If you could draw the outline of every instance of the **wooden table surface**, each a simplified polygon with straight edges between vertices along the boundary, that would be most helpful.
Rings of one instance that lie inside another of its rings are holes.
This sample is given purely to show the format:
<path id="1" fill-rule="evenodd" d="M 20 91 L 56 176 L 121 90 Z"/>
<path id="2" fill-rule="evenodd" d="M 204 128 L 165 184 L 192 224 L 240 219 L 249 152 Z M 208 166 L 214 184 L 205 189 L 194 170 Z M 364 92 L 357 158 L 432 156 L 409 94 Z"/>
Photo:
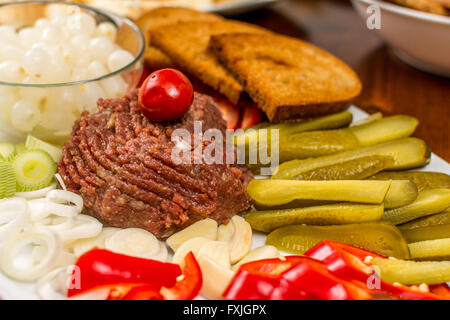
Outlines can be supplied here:
<path id="1" fill-rule="evenodd" d="M 358 74 L 363 84 L 363 92 L 354 103 L 369 112 L 379 109 L 385 114 L 406 114 L 414 116 L 420 120 L 420 124 L 415 133 L 416 136 L 425 140 L 434 152 L 450 163 L 450 132 L 449 128 L 450 114 L 450 79 L 431 75 L 415 69 L 407 65 L 394 56 L 382 39 L 375 32 L 366 28 L 365 23 L 356 13 L 348 0 L 282 0 L 270 7 L 234 17 L 241 20 L 260 25 L 277 32 L 305 40 L 326 49 L 350 65 Z"/>

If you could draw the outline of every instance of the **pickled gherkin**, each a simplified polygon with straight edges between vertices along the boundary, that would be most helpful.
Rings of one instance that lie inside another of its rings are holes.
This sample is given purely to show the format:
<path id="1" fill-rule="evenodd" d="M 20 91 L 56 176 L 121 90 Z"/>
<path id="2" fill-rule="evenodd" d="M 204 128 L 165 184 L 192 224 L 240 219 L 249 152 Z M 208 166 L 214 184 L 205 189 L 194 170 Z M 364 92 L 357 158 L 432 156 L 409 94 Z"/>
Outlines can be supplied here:
<path id="1" fill-rule="evenodd" d="M 421 262 L 399 260 L 375 258 L 371 261 L 371 264 L 377 267 L 376 269 L 382 280 L 391 283 L 400 283 L 406 285 L 419 285 L 424 283 L 431 285 L 444 283 L 450 281 L 450 261 L 440 262 L 433 261 Z"/>
<path id="2" fill-rule="evenodd" d="M 407 230 L 401 230 L 405 238 L 408 243 L 412 243 L 422 241 L 441 239 L 448 238 L 450 237 L 450 224 L 442 224 L 433 226 L 423 227 Z"/>
<path id="3" fill-rule="evenodd" d="M 450 188 L 450 176 L 444 173 L 434 172 L 391 172 L 381 172 L 369 178 L 375 180 L 409 180 L 415 183 L 419 191 L 426 189 L 435 188 Z"/>
<path id="4" fill-rule="evenodd" d="M 409 247 L 411 254 L 411 258 L 415 260 L 450 260 L 450 238 L 446 238 L 444 239 L 439 239 L 423 241 L 411 243 L 410 242 Z"/>
<path id="5" fill-rule="evenodd" d="M 247 187 L 247 191 L 259 207 L 267 207 L 285 205 L 301 200 L 340 201 L 376 204 L 384 203 L 390 208 L 406 205 L 413 202 L 417 196 L 417 190 L 414 184 L 408 180 L 392 181 L 345 180 L 327 181 L 276 180 L 272 179 L 266 180 L 252 180 Z"/>
<path id="6" fill-rule="evenodd" d="M 450 189 L 439 189 L 427 189 L 420 192 L 416 200 L 411 204 L 398 208 L 385 211 L 383 218 L 384 220 L 396 225 L 408 222 L 421 217 L 427 216 L 441 212 L 450 207 Z"/>
<path id="7" fill-rule="evenodd" d="M 381 219 L 384 209 L 384 205 L 367 205 L 343 203 L 336 204 L 301 208 L 282 210 L 277 210 L 257 211 L 251 212 L 245 215 L 246 222 L 249 222 L 253 229 L 264 232 L 269 232 L 279 227 L 294 224 L 323 225 L 331 225 L 356 223 L 377 221 Z"/>
<path id="8" fill-rule="evenodd" d="M 296 179 L 303 174 L 331 166 L 336 166 L 336 171 L 346 171 L 337 169 L 346 165 L 350 161 L 362 161 L 369 156 L 385 156 L 393 158 L 393 163 L 386 167 L 385 170 L 406 169 L 423 166 L 430 161 L 430 152 L 428 147 L 423 140 L 415 138 L 404 138 L 375 145 L 359 148 L 352 150 L 330 155 L 315 158 L 299 160 L 294 160 L 282 163 L 275 171 L 272 177 L 274 179 Z"/>
<path id="9" fill-rule="evenodd" d="M 409 251 L 408 246 L 400 231 L 394 226 L 390 224 L 378 222 L 379 223 L 367 223 L 327 226 L 292 225 L 279 228 L 271 232 L 266 239 L 266 244 L 275 246 L 280 250 L 297 254 L 303 254 L 308 250 L 318 243 L 324 240 L 330 240 L 356 246 L 386 256 L 394 257 L 400 259 L 409 259 Z"/>
<path id="10" fill-rule="evenodd" d="M 260 134 L 259 129 L 268 129 L 268 133 L 270 133 L 270 129 L 279 129 L 279 137 L 284 137 L 293 134 L 308 131 L 316 130 L 337 129 L 349 125 L 352 121 L 353 116 L 349 111 L 345 111 L 338 113 L 329 115 L 308 120 L 302 121 L 298 123 L 281 123 L 275 124 L 265 123 L 259 124 L 251 128 L 246 130 L 242 133 L 237 133 L 235 137 L 235 141 L 237 145 L 247 144 L 255 143 L 259 141 Z M 267 138 L 270 139 L 270 134 Z"/>
<path id="11" fill-rule="evenodd" d="M 446 211 L 414 220 L 408 223 L 403 224 L 398 226 L 400 230 L 409 230 L 417 228 L 435 226 L 435 225 L 450 224 L 450 209 L 447 209 Z"/>
<path id="12" fill-rule="evenodd" d="M 336 164 L 319 168 L 301 173 L 296 176 L 295 179 L 300 180 L 360 180 L 371 176 L 393 165 L 394 161 L 392 157 L 388 156 L 383 156 L 373 155 L 350 160 Z"/>

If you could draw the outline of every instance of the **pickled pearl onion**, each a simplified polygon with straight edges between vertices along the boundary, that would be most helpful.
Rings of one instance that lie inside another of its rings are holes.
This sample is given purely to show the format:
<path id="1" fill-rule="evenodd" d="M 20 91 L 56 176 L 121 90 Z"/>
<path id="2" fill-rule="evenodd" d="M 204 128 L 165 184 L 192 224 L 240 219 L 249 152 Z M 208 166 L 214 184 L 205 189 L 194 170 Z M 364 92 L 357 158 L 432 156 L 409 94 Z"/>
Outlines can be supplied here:
<path id="1" fill-rule="evenodd" d="M 8 198 L 0 201 L 0 241 L 6 240 L 10 236 L 16 232 L 21 228 L 26 225 L 29 219 L 28 207 L 27 200 L 20 198 Z"/>
<path id="2" fill-rule="evenodd" d="M 34 199 L 28 201 L 30 212 L 31 218 L 33 221 L 37 221 L 47 217 L 52 214 L 64 217 L 75 217 L 78 213 L 78 208 L 75 206 L 71 206 L 52 202 L 46 199 Z"/>
<path id="3" fill-rule="evenodd" d="M 58 261 L 62 250 L 62 242 L 58 235 L 50 230 L 45 228 L 40 228 L 21 233 L 11 238 L 6 242 L 0 255 L 0 267 L 5 274 L 14 279 L 21 281 L 34 281 L 52 269 Z M 20 268 L 15 263 L 15 259 L 22 249 L 32 244 L 37 244 L 47 248 L 46 249 L 44 256 L 36 263 L 26 268 Z"/>
<path id="4" fill-rule="evenodd" d="M 67 243 L 78 239 L 82 239 L 94 237 L 100 234 L 102 230 L 103 226 L 98 220 L 90 216 L 81 214 L 74 217 L 75 226 L 71 229 L 59 231 L 64 243 Z"/>
<path id="5" fill-rule="evenodd" d="M 45 197 L 48 192 L 55 189 L 56 188 L 56 184 L 55 183 L 45 188 L 33 191 L 21 192 L 17 192 L 15 195 L 15 196 L 27 199 L 35 199 Z"/>
<path id="6" fill-rule="evenodd" d="M 82 211 L 83 207 L 83 201 L 82 197 L 74 193 L 68 191 L 60 190 L 53 190 L 49 192 L 48 192 L 46 196 L 46 198 L 50 201 L 57 203 L 70 203 L 74 204 L 77 209 L 79 214 Z"/>

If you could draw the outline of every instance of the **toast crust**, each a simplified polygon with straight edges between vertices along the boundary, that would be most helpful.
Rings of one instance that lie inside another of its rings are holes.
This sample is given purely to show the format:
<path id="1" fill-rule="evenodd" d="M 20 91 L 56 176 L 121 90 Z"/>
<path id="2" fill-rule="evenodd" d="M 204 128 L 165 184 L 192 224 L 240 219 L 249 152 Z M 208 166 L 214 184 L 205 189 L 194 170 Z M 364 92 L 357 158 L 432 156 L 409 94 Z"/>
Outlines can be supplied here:
<path id="1" fill-rule="evenodd" d="M 161 27 L 150 32 L 152 45 L 155 45 L 164 52 L 169 55 L 176 65 L 199 79 L 203 82 L 224 95 L 232 102 L 237 104 L 244 93 L 243 87 L 223 65 L 219 62 L 217 58 L 209 49 L 209 40 L 212 35 L 237 32 L 260 33 L 268 33 L 270 32 L 257 26 L 235 21 L 204 21 L 182 22 Z"/>
<path id="2" fill-rule="evenodd" d="M 146 64 L 150 71 L 153 71 L 164 68 L 175 68 L 176 65 L 169 56 L 159 49 L 151 44 L 150 33 L 152 29 L 175 23 L 187 21 L 216 21 L 223 20 L 223 18 L 217 15 L 210 13 L 201 12 L 187 8 L 179 7 L 160 7 L 149 11 L 140 17 L 136 22 L 138 26 L 142 31 L 145 37 L 147 46 L 144 59 Z"/>
<path id="3" fill-rule="evenodd" d="M 291 118 L 297 118 L 314 117 L 337 112 L 346 108 L 355 97 L 359 95 L 362 87 L 360 81 L 354 71 L 343 62 L 326 51 L 300 40 L 279 35 L 271 34 L 252 34 L 241 33 L 233 34 L 212 35 L 210 42 L 210 48 L 219 59 L 233 74 L 237 78 L 251 98 L 263 109 L 270 121 L 275 122 Z"/>

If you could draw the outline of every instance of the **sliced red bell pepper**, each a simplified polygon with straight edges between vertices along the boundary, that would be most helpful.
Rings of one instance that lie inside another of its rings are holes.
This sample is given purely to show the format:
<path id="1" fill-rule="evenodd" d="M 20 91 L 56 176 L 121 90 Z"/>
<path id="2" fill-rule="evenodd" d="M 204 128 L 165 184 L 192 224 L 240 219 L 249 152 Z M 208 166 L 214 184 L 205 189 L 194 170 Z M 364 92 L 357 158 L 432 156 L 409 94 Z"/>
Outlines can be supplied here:
<path id="1" fill-rule="evenodd" d="M 176 264 L 166 263 L 154 260 L 140 258 L 124 255 L 101 249 L 93 249 L 80 256 L 76 263 L 76 267 L 74 271 L 74 277 L 77 277 L 76 272 L 79 272 L 79 285 L 69 288 L 67 296 L 71 297 L 96 287 L 127 285 L 134 284 L 144 284 L 159 287 L 165 286 L 170 287 L 175 285 L 177 277 L 181 275 L 181 268 Z"/>
<path id="2" fill-rule="evenodd" d="M 171 287 L 163 287 L 160 292 L 164 299 L 169 300 L 191 300 L 195 298 L 199 293 L 201 289 L 203 281 L 200 267 L 193 253 L 191 251 L 185 258 L 185 265 L 183 269 L 183 277 L 181 280 L 177 281 L 175 285 Z"/>
<path id="3" fill-rule="evenodd" d="M 375 292 L 385 293 L 394 297 L 402 299 L 425 300 L 434 300 L 438 298 L 437 296 L 429 293 L 425 293 L 409 287 L 401 285 L 394 285 L 383 281 L 374 275 L 374 269 L 363 261 L 369 256 L 384 258 L 378 254 L 334 241 L 326 241 L 321 242 L 304 254 L 307 256 L 316 259 L 324 263 L 328 271 L 332 274 L 338 277 L 351 282 L 362 288 L 372 290 Z"/>
<path id="4" fill-rule="evenodd" d="M 241 118 L 240 122 L 239 127 L 243 129 L 247 129 L 261 122 L 263 118 L 263 114 L 261 110 L 256 103 L 252 102 L 241 102 Z"/>
<path id="5" fill-rule="evenodd" d="M 282 277 L 297 287 L 309 294 L 327 300 L 366 300 L 371 299 L 371 295 L 365 290 L 351 283 L 334 276 L 328 271 L 325 265 L 318 261 L 305 257 L 303 261 L 294 266 L 283 274 Z"/>
<path id="6" fill-rule="evenodd" d="M 150 286 L 137 286 L 133 288 L 123 297 L 123 300 L 164 300 L 164 297 L 161 295 L 160 290 L 162 288 Z"/>
<path id="7" fill-rule="evenodd" d="M 450 289 L 448 285 L 448 284 L 445 283 L 443 284 L 429 286 L 430 291 L 434 294 L 445 300 L 450 300 Z"/>

